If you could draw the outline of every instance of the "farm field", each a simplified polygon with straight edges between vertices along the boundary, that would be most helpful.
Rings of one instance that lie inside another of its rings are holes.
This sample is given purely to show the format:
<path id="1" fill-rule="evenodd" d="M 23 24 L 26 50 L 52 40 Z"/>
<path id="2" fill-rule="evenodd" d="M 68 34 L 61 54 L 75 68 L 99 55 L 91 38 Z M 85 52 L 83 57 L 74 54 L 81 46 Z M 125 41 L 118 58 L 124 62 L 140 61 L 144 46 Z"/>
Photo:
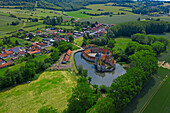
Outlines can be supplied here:
<path id="1" fill-rule="evenodd" d="M 151 101 L 147 106 L 143 113 L 150 113 L 150 111 L 151 111 L 155 113 L 169 113 L 170 111 L 170 94 L 169 96 L 170 92 L 170 83 L 169 85 L 170 81 L 170 77 L 169 76 L 158 91 L 154 96 Z"/>
<path id="2" fill-rule="evenodd" d="M 75 39 L 74 42 L 75 43 L 80 46 L 82 46 L 83 42 L 83 37 L 82 37 Z"/>
<path id="3" fill-rule="evenodd" d="M 85 9 L 81 9 L 77 11 L 73 11 L 65 12 L 66 15 L 78 18 L 83 18 L 92 17 L 89 15 L 83 14 L 80 12 L 88 11 L 90 10 Z"/>
<path id="4" fill-rule="evenodd" d="M 8 22 L 8 24 L 10 24 L 14 21 L 20 21 L 16 18 L 14 18 L 7 16 L 0 15 L 0 27 L 6 26 Z"/>
<path id="5" fill-rule="evenodd" d="M 1 92 L 0 95 L 0 112 L 10 112 L 14 113 L 23 112 L 36 112 L 43 106 L 50 105 L 57 109 L 60 112 L 67 108 L 67 104 L 68 104 L 67 100 L 71 97 L 72 92 L 72 88 L 76 85 L 76 76 L 67 71 L 45 71 L 45 72 L 41 74 L 37 80 L 30 82 L 32 83 L 20 85 L 13 88 L 9 90 Z"/>
<path id="6" fill-rule="evenodd" d="M 105 6 L 105 4 L 92 4 L 94 5 L 89 5 L 85 7 L 92 10 L 87 11 L 87 13 L 90 13 L 95 14 L 96 13 L 97 14 L 105 12 L 114 12 L 112 13 L 117 15 L 119 11 L 120 14 L 122 12 L 126 14 L 134 14 L 131 12 L 123 11 L 120 10 L 123 9 L 127 9 L 127 7 L 113 6 Z M 131 8 L 128 8 L 129 11 L 130 11 Z M 98 11 L 99 9 L 103 11 Z"/>
<path id="7" fill-rule="evenodd" d="M 36 18 L 34 17 L 39 18 L 49 16 L 62 16 L 59 14 L 54 14 L 54 11 L 60 13 L 62 12 L 60 11 L 58 11 L 46 9 L 36 8 L 36 10 L 34 11 L 27 10 L 13 9 L 4 8 L 0 8 L 0 12 L 2 13 L 13 14 L 18 17 L 28 18 L 32 17 L 30 18 Z"/>
<path id="8" fill-rule="evenodd" d="M 127 106 L 121 113 L 139 113 L 139 112 L 142 108 L 144 105 L 152 95 L 154 91 L 155 92 L 157 90 L 161 82 L 165 77 L 169 72 L 170 74 L 170 70 L 160 67 L 158 70 L 158 73 L 154 75 L 153 76 L 149 82 L 144 87 L 141 91 L 140 94 L 139 94 L 133 99 L 132 100 Z M 161 98 L 160 96 L 159 98 Z M 156 102 L 155 104 L 157 104 Z"/>
<path id="9" fill-rule="evenodd" d="M 100 23 L 113 24 L 117 24 L 125 22 L 133 21 L 137 21 L 138 18 L 144 19 L 147 18 L 160 18 L 158 17 L 145 16 L 139 15 L 133 14 L 135 15 L 117 15 L 110 17 L 109 16 L 105 17 L 96 17 L 88 18 L 84 19 L 86 18 L 79 20 L 82 21 L 87 21 L 94 22 L 98 21 Z M 159 19 L 166 21 L 170 21 L 170 17 L 162 17 Z"/>

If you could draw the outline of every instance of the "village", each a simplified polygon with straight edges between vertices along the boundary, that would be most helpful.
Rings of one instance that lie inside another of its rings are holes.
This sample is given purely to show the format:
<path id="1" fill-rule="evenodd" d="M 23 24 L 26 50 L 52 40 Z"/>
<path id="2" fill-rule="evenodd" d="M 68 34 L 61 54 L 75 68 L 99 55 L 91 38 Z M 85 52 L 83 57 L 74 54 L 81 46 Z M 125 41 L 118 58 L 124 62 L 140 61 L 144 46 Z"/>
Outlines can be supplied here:
<path id="1" fill-rule="evenodd" d="M 37 30 L 34 32 L 26 32 L 26 33 L 21 29 L 18 31 L 19 35 L 15 37 L 25 39 L 29 44 L 29 46 L 14 47 L 7 49 L 4 46 L 0 55 L 0 68 L 3 68 L 14 65 L 17 63 L 16 60 L 26 55 L 27 54 L 36 56 L 38 53 L 38 56 L 43 54 L 47 54 L 51 52 L 52 51 L 45 49 L 54 45 L 52 44 L 56 41 L 61 41 L 61 40 L 71 43 L 70 39 L 69 41 L 69 36 L 73 36 L 74 40 L 75 39 L 82 37 L 86 34 L 88 34 L 94 38 L 91 40 L 95 40 L 96 38 L 100 38 L 99 39 L 107 33 L 106 31 L 112 26 L 116 25 L 114 24 L 104 24 L 100 23 L 100 24 L 95 25 L 95 27 L 89 27 L 91 26 L 85 27 L 83 27 L 81 31 L 77 31 L 75 30 L 72 32 L 68 31 L 70 30 L 57 29 L 53 27 L 48 28 L 41 30 Z M 68 50 L 69 55 L 66 55 L 62 60 L 64 61 L 61 63 L 66 64 L 70 57 L 68 57 L 70 54 L 70 50 Z M 38 37 L 42 39 L 42 41 L 34 41 L 35 36 L 36 37 Z M 88 47 L 88 45 L 84 45 L 84 48 Z"/>

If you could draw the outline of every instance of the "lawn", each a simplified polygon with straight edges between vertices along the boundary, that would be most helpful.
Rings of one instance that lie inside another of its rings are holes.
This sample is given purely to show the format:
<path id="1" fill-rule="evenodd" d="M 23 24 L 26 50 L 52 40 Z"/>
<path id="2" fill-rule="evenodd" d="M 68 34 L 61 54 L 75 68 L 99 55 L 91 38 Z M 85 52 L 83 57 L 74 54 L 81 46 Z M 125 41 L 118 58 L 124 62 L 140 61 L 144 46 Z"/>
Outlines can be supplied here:
<path id="1" fill-rule="evenodd" d="M 74 40 L 75 45 L 76 44 L 80 46 L 82 46 L 83 42 L 83 37 L 81 37 Z"/>
<path id="2" fill-rule="evenodd" d="M 60 112 L 67 108 L 67 104 L 68 104 L 67 100 L 71 97 L 72 92 L 72 88 L 75 87 L 76 83 L 76 76 L 67 71 L 47 71 L 43 73 L 42 73 L 37 80 L 30 82 L 32 83 L 20 85 L 15 87 L 11 89 L 0 93 L 0 112 L 17 113 L 21 112 L 23 113 L 30 112 L 34 113 L 38 111 L 39 108 L 46 105 L 50 105 L 57 109 Z"/>
<path id="3" fill-rule="evenodd" d="M 150 102 L 147 106 L 143 113 L 150 113 L 152 111 L 154 113 L 169 113 L 170 111 L 170 94 L 169 96 L 170 92 L 170 83 L 169 85 L 170 81 L 170 77 L 167 78 L 167 79 L 163 84 L 158 91 L 154 96 Z"/>
<path id="4" fill-rule="evenodd" d="M 130 40 L 132 39 L 128 38 L 118 37 L 120 38 L 115 38 L 116 43 L 114 48 L 115 50 L 120 49 L 125 50 L 128 43 L 132 41 Z"/>

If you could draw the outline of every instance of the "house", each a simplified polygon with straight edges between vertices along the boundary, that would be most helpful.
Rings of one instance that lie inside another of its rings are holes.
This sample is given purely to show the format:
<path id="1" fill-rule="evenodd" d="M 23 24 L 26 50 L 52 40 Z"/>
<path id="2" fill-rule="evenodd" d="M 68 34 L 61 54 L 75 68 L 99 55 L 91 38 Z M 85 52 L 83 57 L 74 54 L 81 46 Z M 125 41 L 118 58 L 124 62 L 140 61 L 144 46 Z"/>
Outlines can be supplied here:
<path id="1" fill-rule="evenodd" d="M 13 52 L 12 51 L 8 51 L 3 49 L 3 53 L 0 54 L 0 58 L 6 58 L 12 56 Z"/>
<path id="2" fill-rule="evenodd" d="M 20 52 L 20 48 L 18 47 L 14 47 L 9 50 L 12 51 L 15 53 L 19 53 Z"/>
<path id="3" fill-rule="evenodd" d="M 33 50 L 28 53 L 31 54 L 37 54 L 42 52 L 38 49 L 33 49 Z"/>
<path id="4" fill-rule="evenodd" d="M 65 35 L 69 36 L 74 34 L 73 33 L 68 33 Z"/>
<path id="5" fill-rule="evenodd" d="M 0 64 L 0 69 L 3 68 L 4 68 L 11 65 L 11 63 L 10 62 L 6 62 L 8 63 Z"/>
<path id="6" fill-rule="evenodd" d="M 66 53 L 62 61 L 62 64 L 65 64 L 69 61 L 70 57 L 72 51 L 69 49 Z"/>

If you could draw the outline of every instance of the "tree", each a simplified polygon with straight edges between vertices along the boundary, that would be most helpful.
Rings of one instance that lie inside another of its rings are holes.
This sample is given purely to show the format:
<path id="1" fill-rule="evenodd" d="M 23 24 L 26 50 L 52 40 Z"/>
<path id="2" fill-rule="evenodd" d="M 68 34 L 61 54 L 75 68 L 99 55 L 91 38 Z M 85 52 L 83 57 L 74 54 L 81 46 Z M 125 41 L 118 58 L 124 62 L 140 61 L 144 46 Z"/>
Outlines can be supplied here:
<path id="1" fill-rule="evenodd" d="M 104 97 L 106 98 L 103 98 L 97 102 L 96 107 L 95 106 L 97 113 L 115 113 L 116 111 L 116 109 L 112 99 L 108 97 Z"/>
<path id="2" fill-rule="evenodd" d="M 74 38 L 71 34 L 69 37 L 69 41 L 72 42 L 74 42 Z"/>
<path id="3" fill-rule="evenodd" d="M 106 35 L 106 36 L 108 40 L 115 37 L 114 33 L 109 29 Z"/>
<path id="4" fill-rule="evenodd" d="M 159 38 L 153 35 L 147 35 L 147 40 L 149 45 L 150 45 L 157 41 L 158 39 Z"/>
<path id="5" fill-rule="evenodd" d="M 52 106 L 49 105 L 41 107 L 38 111 L 38 113 L 58 113 L 57 109 L 54 109 Z"/>
<path id="6" fill-rule="evenodd" d="M 87 77 L 88 75 L 88 70 L 87 69 L 83 69 L 82 74 L 83 77 Z"/>
<path id="7" fill-rule="evenodd" d="M 156 42 L 151 45 L 156 54 L 158 55 L 162 52 L 164 51 L 164 44 L 160 42 Z"/>
<path id="8" fill-rule="evenodd" d="M 92 77 L 90 75 L 88 78 L 89 84 L 92 80 Z"/>
<path id="9" fill-rule="evenodd" d="M 15 45 L 19 45 L 19 43 L 17 39 L 15 42 Z"/>
<path id="10" fill-rule="evenodd" d="M 84 66 L 80 65 L 78 67 L 78 73 L 81 75 L 83 72 L 83 67 Z"/>
<path id="11" fill-rule="evenodd" d="M 139 44 L 138 42 L 129 42 L 127 45 L 126 49 L 125 50 L 126 55 L 131 55 L 135 53 L 135 51 Z"/>
<path id="12" fill-rule="evenodd" d="M 88 109 L 94 105 L 98 98 L 98 95 L 94 93 L 96 92 L 90 87 L 90 86 L 86 78 L 84 77 L 80 77 L 82 78 L 79 78 L 77 82 L 77 85 L 74 89 L 73 87 L 72 93 L 73 91 L 71 98 L 69 100 L 68 109 L 68 113 L 85 113 Z"/>
<path id="13" fill-rule="evenodd" d="M 53 61 L 54 62 L 58 60 L 59 58 L 59 50 L 57 48 L 55 51 L 54 49 L 54 53 L 53 51 L 50 55 Z"/>
<path id="14" fill-rule="evenodd" d="M 136 34 L 135 34 L 131 36 L 133 42 L 134 41 L 135 41 L 141 44 L 145 44 L 146 43 L 145 38 L 146 37 L 145 34 L 142 34 L 138 33 Z"/>
<path id="15" fill-rule="evenodd" d="M 113 40 L 109 40 L 108 44 L 108 48 L 109 47 L 112 49 L 115 45 L 115 41 Z"/>
<path id="16" fill-rule="evenodd" d="M 165 51 L 166 49 L 166 47 L 169 43 L 168 39 L 164 38 L 166 37 L 160 36 L 158 37 L 158 41 L 163 43 L 165 47 Z"/>

